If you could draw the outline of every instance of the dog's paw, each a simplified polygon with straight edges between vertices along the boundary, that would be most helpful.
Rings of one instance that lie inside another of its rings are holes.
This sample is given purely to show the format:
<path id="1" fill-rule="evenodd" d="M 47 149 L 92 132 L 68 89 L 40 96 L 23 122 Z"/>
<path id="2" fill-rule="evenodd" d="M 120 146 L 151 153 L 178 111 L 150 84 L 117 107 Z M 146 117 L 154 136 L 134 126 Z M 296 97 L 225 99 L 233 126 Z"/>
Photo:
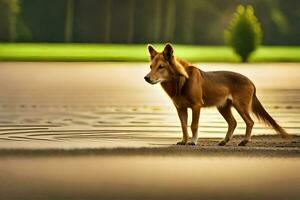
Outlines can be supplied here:
<path id="1" fill-rule="evenodd" d="M 224 146 L 228 143 L 224 140 L 221 141 L 217 144 L 220 146 Z"/>
<path id="2" fill-rule="evenodd" d="M 179 143 L 178 141 L 176 145 L 186 145 L 188 143 L 184 141 L 179 141 Z"/>
<path id="3" fill-rule="evenodd" d="M 195 146 L 196 145 L 195 142 L 191 141 L 187 143 L 188 145 Z"/>
<path id="4" fill-rule="evenodd" d="M 238 145 L 239 146 L 246 146 L 246 144 L 250 141 L 246 140 L 242 140 Z"/>

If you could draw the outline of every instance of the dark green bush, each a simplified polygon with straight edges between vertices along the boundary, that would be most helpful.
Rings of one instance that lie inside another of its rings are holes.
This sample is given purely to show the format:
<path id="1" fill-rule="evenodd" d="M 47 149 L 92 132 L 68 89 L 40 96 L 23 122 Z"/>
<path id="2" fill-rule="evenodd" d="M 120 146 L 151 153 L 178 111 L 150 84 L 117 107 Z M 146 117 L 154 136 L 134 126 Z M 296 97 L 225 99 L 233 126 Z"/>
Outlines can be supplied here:
<path id="1" fill-rule="evenodd" d="M 224 33 L 226 43 L 230 45 L 234 50 L 241 58 L 242 62 L 247 62 L 249 57 L 254 50 L 260 45 L 262 38 L 262 32 L 260 24 L 254 14 L 254 10 L 252 6 L 246 6 L 239 5 L 233 17 Z"/>

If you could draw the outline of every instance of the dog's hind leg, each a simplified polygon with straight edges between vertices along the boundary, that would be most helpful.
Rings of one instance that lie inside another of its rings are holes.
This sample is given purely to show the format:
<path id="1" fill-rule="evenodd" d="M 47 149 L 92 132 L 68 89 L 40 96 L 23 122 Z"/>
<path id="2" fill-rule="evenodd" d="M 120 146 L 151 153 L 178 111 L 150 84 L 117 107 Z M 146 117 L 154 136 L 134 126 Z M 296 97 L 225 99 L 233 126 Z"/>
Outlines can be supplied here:
<path id="1" fill-rule="evenodd" d="M 187 144 L 188 140 L 187 124 L 188 112 L 187 114 L 187 109 L 186 107 L 184 108 L 177 108 L 177 112 L 181 122 L 182 131 L 183 135 L 183 139 L 176 144 L 178 145 L 183 145 Z"/>
<path id="2" fill-rule="evenodd" d="M 235 104 L 233 105 L 245 122 L 246 124 L 246 131 L 244 140 L 242 140 L 239 144 L 239 146 L 244 146 L 249 142 L 251 138 L 251 134 L 254 123 L 254 122 L 251 117 L 249 113 L 249 106 L 246 104 Z"/>
<path id="3" fill-rule="evenodd" d="M 192 108 L 192 118 L 191 129 L 193 136 L 190 142 L 187 143 L 190 145 L 195 145 L 197 144 L 198 136 L 198 127 L 200 114 L 201 106 L 199 105 L 194 105 Z"/>
<path id="4" fill-rule="evenodd" d="M 232 114 L 231 109 L 232 105 L 232 101 L 228 99 L 225 105 L 221 107 L 218 107 L 218 110 L 220 113 L 224 118 L 228 124 L 228 129 L 225 138 L 220 143 L 219 141 L 219 146 L 224 146 L 232 137 L 234 131 L 237 125 L 237 123 L 235 119 Z"/>

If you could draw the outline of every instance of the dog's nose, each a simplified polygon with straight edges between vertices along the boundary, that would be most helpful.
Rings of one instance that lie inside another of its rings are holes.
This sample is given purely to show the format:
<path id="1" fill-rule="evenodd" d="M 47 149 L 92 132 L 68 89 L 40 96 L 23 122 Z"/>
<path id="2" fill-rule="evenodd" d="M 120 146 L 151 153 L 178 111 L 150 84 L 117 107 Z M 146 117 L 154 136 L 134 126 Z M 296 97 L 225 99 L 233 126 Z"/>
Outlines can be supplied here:
<path id="1" fill-rule="evenodd" d="M 150 82 L 150 77 L 148 76 L 146 76 L 144 77 L 145 81 Z"/>

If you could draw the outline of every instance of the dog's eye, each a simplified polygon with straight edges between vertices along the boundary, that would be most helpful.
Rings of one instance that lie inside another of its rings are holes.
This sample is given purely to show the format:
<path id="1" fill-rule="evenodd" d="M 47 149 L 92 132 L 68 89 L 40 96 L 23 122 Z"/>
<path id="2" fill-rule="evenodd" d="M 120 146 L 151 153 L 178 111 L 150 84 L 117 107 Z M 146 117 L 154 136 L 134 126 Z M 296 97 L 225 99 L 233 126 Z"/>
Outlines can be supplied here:
<path id="1" fill-rule="evenodd" d="M 161 64 L 158 68 L 159 69 L 163 69 L 164 68 Z"/>
<path id="2" fill-rule="evenodd" d="M 152 69 L 152 65 L 150 65 L 150 69 Z"/>

